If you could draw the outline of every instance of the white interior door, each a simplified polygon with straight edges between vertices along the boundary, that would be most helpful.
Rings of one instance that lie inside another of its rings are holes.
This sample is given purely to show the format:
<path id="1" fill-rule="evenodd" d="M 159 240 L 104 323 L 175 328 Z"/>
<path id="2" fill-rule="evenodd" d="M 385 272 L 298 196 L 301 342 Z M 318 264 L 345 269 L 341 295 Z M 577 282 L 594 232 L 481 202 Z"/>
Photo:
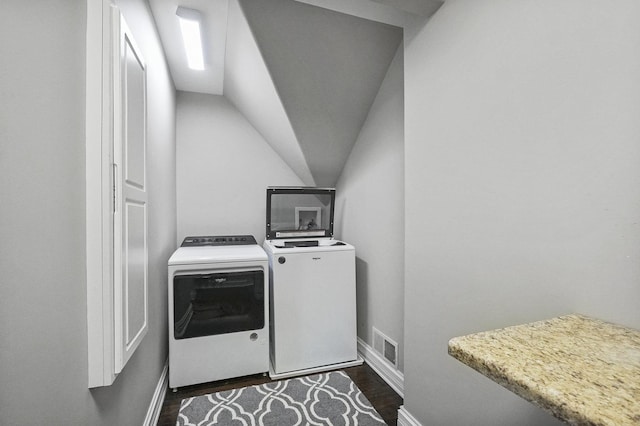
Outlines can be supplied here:
<path id="1" fill-rule="evenodd" d="M 119 42 L 114 50 L 114 134 L 114 300 L 115 374 L 119 373 L 140 343 L 148 329 L 148 269 L 147 224 L 148 216 L 146 170 L 146 70 L 144 61 L 122 16 L 115 27 Z"/>

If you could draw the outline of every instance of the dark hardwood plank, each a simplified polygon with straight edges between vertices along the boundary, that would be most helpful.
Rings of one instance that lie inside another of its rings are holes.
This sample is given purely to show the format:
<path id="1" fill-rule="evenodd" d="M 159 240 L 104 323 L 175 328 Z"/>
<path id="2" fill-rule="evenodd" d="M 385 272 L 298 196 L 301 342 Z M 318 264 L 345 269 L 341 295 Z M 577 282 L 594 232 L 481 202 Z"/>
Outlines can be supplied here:
<path id="1" fill-rule="evenodd" d="M 350 377 L 384 419 L 387 424 L 393 426 L 397 425 L 397 410 L 403 402 L 402 398 L 377 375 L 367 364 L 355 367 L 351 367 L 344 370 Z M 204 395 L 221 391 L 271 382 L 270 378 L 262 375 L 255 375 L 207 383 L 180 388 L 176 393 L 168 389 L 161 411 L 157 426 L 175 426 L 182 399 L 194 396 Z"/>

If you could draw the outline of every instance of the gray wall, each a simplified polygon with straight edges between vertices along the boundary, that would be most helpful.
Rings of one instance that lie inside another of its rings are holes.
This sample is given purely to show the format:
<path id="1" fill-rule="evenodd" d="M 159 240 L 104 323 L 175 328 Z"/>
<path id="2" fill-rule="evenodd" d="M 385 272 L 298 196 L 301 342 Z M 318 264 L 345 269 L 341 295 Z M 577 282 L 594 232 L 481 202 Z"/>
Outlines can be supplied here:
<path id="1" fill-rule="evenodd" d="M 175 242 L 174 93 L 145 3 L 141 0 L 120 2 L 149 66 L 149 140 L 150 331 L 113 386 L 91 391 L 87 388 L 87 352 L 85 254 L 85 127 L 85 54 L 86 4 L 84 0 L 59 2 L 10 0 L 4 2 L 0 22 L 0 55 L 3 59 L 0 69 L 0 194 L 1 204 L 0 237 L 0 270 L 2 274 L 0 308 L 0 423 L 8 425 L 141 425 L 166 358 L 166 262 Z"/>
<path id="2" fill-rule="evenodd" d="M 177 101 L 177 203 L 178 243 L 190 235 L 219 235 L 252 234 L 261 244 L 265 237 L 266 203 L 266 186 L 304 186 L 302 182 L 241 113 L 223 96 L 178 92 Z"/>
<path id="3" fill-rule="evenodd" d="M 403 47 L 401 43 L 394 58 L 336 186 L 335 235 L 356 246 L 357 273 L 358 336 L 369 345 L 373 346 L 372 326 L 399 343 L 399 371 L 403 369 L 402 359 L 404 334 L 403 323 L 404 299 L 404 178 Z"/>
<path id="4" fill-rule="evenodd" d="M 531 425 L 558 424 L 555 420 L 447 355 L 447 343 L 450 337 L 577 312 L 640 329 L 640 226 L 640 169 L 637 162 L 640 157 L 640 25 L 640 5 L 637 1 L 527 0 L 450 0 L 421 28 L 409 36 L 405 52 L 406 266 L 405 299 L 405 408 L 425 425 Z"/>

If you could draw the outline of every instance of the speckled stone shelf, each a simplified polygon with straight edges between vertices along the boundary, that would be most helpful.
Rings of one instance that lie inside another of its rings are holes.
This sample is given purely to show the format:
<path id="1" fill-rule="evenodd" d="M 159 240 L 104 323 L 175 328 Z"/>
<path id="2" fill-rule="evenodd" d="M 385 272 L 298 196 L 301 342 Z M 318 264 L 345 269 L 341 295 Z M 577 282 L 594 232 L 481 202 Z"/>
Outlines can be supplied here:
<path id="1" fill-rule="evenodd" d="M 454 338 L 449 341 L 449 354 L 465 364 L 567 423 L 574 425 L 640 425 L 640 331 L 579 315 L 572 314 L 547 320 Z"/>

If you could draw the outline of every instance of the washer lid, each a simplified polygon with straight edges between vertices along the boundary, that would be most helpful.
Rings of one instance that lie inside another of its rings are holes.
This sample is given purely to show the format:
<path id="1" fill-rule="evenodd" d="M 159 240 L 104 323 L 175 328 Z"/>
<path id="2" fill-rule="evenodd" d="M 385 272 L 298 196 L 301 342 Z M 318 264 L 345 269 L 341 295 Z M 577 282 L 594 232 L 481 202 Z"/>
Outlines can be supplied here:
<path id="1" fill-rule="evenodd" d="M 182 247 L 178 248 L 169 259 L 168 265 L 179 265 L 202 264 L 232 262 L 261 261 L 268 261 L 267 253 L 258 245 L 245 245 L 243 246 L 204 246 Z"/>
<path id="2" fill-rule="evenodd" d="M 267 187 L 266 221 L 266 240 L 301 238 L 327 238 L 333 236 L 335 189 L 331 188 L 299 187 Z"/>

